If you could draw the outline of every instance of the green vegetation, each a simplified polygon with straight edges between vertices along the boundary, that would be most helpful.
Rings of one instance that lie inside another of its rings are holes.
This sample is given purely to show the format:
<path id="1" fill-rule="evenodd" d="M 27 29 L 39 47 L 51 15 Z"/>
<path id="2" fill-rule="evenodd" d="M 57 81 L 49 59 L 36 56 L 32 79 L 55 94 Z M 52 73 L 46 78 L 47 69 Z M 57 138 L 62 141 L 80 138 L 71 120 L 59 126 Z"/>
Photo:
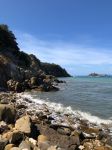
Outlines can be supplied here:
<path id="1" fill-rule="evenodd" d="M 18 61 L 19 59 L 18 65 L 22 67 L 24 66 L 25 67 L 29 67 L 30 65 L 30 60 L 29 55 L 25 53 L 22 51 L 18 53 Z"/>
<path id="2" fill-rule="evenodd" d="M 0 24 L 0 51 L 2 51 L 6 49 L 11 49 L 12 52 L 15 53 L 19 50 L 18 45 L 16 41 L 15 35 L 11 32 L 13 31 L 10 31 L 7 25 L 2 24 L 1 26 Z"/>
<path id="3" fill-rule="evenodd" d="M 41 63 L 42 70 L 44 70 L 46 74 L 51 75 L 58 77 L 70 77 L 70 76 L 65 69 L 64 69 L 58 65 L 53 63 L 52 64 L 48 63 Z"/>

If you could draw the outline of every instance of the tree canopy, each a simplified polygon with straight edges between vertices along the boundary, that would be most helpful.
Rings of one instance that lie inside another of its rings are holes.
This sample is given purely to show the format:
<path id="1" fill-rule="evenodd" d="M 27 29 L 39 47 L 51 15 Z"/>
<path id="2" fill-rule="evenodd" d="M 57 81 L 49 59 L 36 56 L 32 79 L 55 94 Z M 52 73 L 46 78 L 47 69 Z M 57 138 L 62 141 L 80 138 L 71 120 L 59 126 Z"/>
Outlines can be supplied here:
<path id="1" fill-rule="evenodd" d="M 1 24 L 0 27 L 0 51 L 2 51 L 4 49 L 11 49 L 14 53 L 14 51 L 18 51 L 19 50 L 18 43 L 17 44 L 15 36 L 12 31 L 10 31 L 7 25 Z"/>

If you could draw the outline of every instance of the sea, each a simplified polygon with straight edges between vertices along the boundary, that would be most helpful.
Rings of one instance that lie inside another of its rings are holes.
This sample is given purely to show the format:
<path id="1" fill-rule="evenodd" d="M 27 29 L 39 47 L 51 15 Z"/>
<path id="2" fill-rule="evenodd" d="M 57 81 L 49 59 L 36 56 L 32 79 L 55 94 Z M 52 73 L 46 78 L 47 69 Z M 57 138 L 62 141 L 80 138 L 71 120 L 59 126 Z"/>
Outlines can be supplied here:
<path id="1" fill-rule="evenodd" d="M 60 113 L 65 112 L 69 114 L 73 113 L 73 114 L 82 117 L 80 118 L 86 119 L 93 123 L 106 123 L 111 122 L 112 124 L 112 77 L 101 77 L 77 76 L 79 77 L 60 78 L 60 80 L 62 80 L 66 81 L 66 83 L 62 83 L 58 85 L 60 89 L 59 91 L 53 92 L 33 92 L 25 93 L 25 95 L 28 99 L 29 98 L 36 103 L 45 104 L 50 107 L 55 111 L 60 112 Z"/>

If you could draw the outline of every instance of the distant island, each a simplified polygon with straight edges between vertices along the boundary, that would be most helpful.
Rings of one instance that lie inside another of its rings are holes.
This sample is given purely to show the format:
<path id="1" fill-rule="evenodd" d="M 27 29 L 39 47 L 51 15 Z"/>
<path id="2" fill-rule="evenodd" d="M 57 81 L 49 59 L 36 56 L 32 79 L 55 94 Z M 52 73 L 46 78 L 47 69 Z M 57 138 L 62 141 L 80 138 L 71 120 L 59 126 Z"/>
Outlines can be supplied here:
<path id="1" fill-rule="evenodd" d="M 16 38 L 12 31 L 10 31 L 8 26 L 3 24 L 4 25 L 0 25 L 0 89 L 3 88 L 7 89 L 11 91 L 15 91 L 20 92 L 24 91 L 27 89 L 36 89 L 44 91 L 50 91 L 56 89 L 58 89 L 53 86 L 53 82 L 55 82 L 57 81 L 56 77 L 70 77 L 70 74 L 64 69 L 60 66 L 56 64 L 53 64 L 42 62 L 34 55 L 33 54 L 29 55 L 26 53 L 20 50 L 19 46 L 18 48 L 18 43 L 16 42 Z"/>
<path id="2" fill-rule="evenodd" d="M 95 73 L 91 73 L 87 76 L 94 77 L 106 77 L 110 75 L 105 74 L 100 74 L 93 72 Z"/>

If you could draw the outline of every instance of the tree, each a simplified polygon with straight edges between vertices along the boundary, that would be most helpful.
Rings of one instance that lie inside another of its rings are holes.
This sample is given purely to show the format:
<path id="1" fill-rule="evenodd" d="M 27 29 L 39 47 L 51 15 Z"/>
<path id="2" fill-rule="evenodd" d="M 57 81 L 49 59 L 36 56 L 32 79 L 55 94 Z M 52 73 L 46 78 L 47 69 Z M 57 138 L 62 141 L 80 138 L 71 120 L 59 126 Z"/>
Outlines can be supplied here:
<path id="1" fill-rule="evenodd" d="M 15 36 L 12 31 L 10 31 L 7 25 L 1 24 L 0 27 L 0 51 L 2 51 L 6 49 L 9 49 L 13 52 L 17 52 L 19 50 L 18 43 L 17 44 Z"/>

